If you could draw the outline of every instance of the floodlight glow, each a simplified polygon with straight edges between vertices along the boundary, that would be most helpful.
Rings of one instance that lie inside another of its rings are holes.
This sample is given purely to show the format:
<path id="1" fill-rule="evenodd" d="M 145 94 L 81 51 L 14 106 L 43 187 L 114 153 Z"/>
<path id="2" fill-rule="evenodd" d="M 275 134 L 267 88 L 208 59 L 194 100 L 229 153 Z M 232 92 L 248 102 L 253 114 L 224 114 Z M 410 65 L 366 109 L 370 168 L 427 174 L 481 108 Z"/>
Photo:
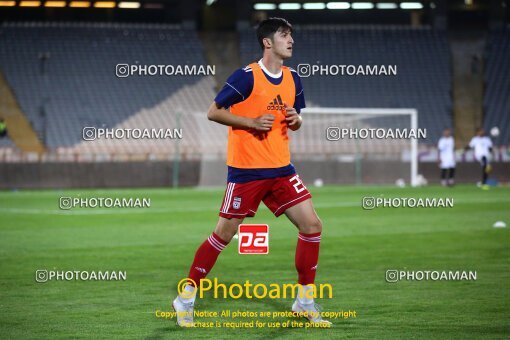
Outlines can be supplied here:
<path id="1" fill-rule="evenodd" d="M 276 8 L 276 4 L 270 3 L 258 3 L 254 4 L 254 9 L 257 10 L 275 10 Z"/>
<path id="2" fill-rule="evenodd" d="M 350 4 L 347 2 L 330 2 L 326 5 L 328 9 L 348 9 L 350 8 Z"/>
<path id="3" fill-rule="evenodd" d="M 280 3 L 278 7 L 279 7 L 280 10 L 298 10 L 301 8 L 301 4 L 299 3 Z"/>
<path id="4" fill-rule="evenodd" d="M 424 6 L 420 3 L 416 2 L 404 2 L 400 4 L 400 8 L 403 9 L 422 9 L 423 7 Z"/>
<path id="5" fill-rule="evenodd" d="M 85 8 L 90 7 L 91 3 L 88 1 L 71 1 L 69 5 L 69 7 L 78 8 Z"/>
<path id="6" fill-rule="evenodd" d="M 136 9 L 140 8 L 141 4 L 138 2 L 119 2 L 118 4 L 118 8 L 129 9 Z"/>
<path id="7" fill-rule="evenodd" d="M 325 3 L 304 3 L 303 5 L 303 9 L 308 10 L 322 10 L 326 8 L 326 7 Z"/>
<path id="8" fill-rule="evenodd" d="M 94 5 L 95 8 L 113 8 L 117 5 L 116 4 L 115 2 L 107 1 L 97 1 L 99 2 L 95 2 Z"/>
<path id="9" fill-rule="evenodd" d="M 399 6 L 395 3 L 377 3 L 376 6 L 377 9 L 397 9 L 398 7 Z"/>
<path id="10" fill-rule="evenodd" d="M 19 4 L 20 7 L 39 7 L 41 4 L 41 2 L 39 1 L 21 1 Z"/>
<path id="11" fill-rule="evenodd" d="M 352 9 L 372 9 L 374 8 L 374 4 L 373 3 L 365 2 L 355 2 L 351 4 Z"/>
<path id="12" fill-rule="evenodd" d="M 64 7 L 66 6 L 66 2 L 64 1 L 46 1 L 44 5 L 46 7 Z"/>

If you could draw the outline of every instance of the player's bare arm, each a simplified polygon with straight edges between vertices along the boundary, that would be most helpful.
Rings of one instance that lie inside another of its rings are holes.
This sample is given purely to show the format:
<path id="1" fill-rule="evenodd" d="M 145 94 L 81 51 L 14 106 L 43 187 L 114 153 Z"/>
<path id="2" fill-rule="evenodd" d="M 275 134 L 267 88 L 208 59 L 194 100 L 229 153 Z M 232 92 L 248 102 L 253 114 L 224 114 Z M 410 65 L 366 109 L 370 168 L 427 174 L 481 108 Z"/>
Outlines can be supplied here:
<path id="1" fill-rule="evenodd" d="M 220 124 L 229 126 L 237 128 L 254 129 L 258 131 L 267 131 L 271 130 L 275 117 L 271 114 L 265 114 L 253 119 L 253 118 L 244 117 L 232 114 L 231 112 L 222 107 L 219 107 L 217 103 L 213 102 L 210 107 L 207 116 L 209 120 L 216 122 Z"/>

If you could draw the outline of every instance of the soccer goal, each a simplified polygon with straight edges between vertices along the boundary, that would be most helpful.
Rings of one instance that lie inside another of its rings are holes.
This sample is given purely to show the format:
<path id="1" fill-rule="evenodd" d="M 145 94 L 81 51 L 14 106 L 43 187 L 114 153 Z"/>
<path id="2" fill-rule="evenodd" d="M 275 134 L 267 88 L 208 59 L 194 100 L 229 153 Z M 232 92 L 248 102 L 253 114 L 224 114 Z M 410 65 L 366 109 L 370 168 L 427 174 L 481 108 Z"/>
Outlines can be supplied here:
<path id="1" fill-rule="evenodd" d="M 304 121 L 302 127 L 296 132 L 289 131 L 292 160 L 302 178 L 310 185 L 314 183 L 333 184 L 393 184 L 397 182 L 416 185 L 418 174 L 418 161 L 417 138 L 412 138 L 411 133 L 418 131 L 418 114 L 416 109 L 331 108 L 306 108 L 301 113 Z M 223 186 L 226 179 L 226 149 L 227 131 L 226 127 L 208 122 L 204 115 L 195 115 L 200 130 L 196 136 L 199 143 L 201 157 L 199 186 Z"/>
<path id="2" fill-rule="evenodd" d="M 416 109 L 378 108 L 307 108 L 302 111 L 304 122 L 302 127 L 298 133 L 292 135 L 291 149 L 294 161 L 322 161 L 322 168 L 316 167 L 316 179 L 321 182 L 328 183 L 380 184 L 405 183 L 415 186 L 418 184 L 418 138 L 426 138 L 426 131 L 418 128 L 418 113 Z M 309 170 L 301 167 L 300 172 Z"/>

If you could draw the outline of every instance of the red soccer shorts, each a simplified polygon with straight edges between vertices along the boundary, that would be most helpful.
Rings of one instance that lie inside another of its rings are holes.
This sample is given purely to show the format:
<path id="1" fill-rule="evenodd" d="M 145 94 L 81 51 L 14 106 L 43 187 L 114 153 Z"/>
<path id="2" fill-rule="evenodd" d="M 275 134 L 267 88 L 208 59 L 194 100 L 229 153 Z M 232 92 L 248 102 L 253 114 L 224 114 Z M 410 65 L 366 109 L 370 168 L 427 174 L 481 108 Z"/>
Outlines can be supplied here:
<path id="1" fill-rule="evenodd" d="M 219 216 L 226 218 L 237 218 L 254 217 L 261 201 L 271 210 L 276 217 L 280 216 L 287 209 L 311 197 L 312 196 L 296 173 L 290 176 L 259 180 L 243 183 L 228 183 L 227 187 L 220 211 Z"/>

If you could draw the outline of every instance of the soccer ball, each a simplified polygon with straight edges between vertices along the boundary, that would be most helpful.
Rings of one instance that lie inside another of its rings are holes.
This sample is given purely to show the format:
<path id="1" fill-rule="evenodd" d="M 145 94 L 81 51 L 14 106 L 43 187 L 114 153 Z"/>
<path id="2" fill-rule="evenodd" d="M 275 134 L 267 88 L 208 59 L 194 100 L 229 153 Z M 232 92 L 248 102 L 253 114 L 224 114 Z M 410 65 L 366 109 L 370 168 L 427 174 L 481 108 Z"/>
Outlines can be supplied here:
<path id="1" fill-rule="evenodd" d="M 395 182 L 395 185 L 400 188 L 404 188 L 406 185 L 405 180 L 400 178 L 401 179 L 397 179 Z"/>
<path id="2" fill-rule="evenodd" d="M 493 227 L 496 228 L 504 228 L 506 227 L 506 223 L 502 221 L 498 221 L 494 223 Z"/>
<path id="3" fill-rule="evenodd" d="M 428 185 L 428 181 L 422 174 L 418 174 L 417 179 L 417 186 L 424 186 Z"/>
<path id="4" fill-rule="evenodd" d="M 321 178 L 317 178 L 316 180 L 315 178 L 314 185 L 316 187 L 322 187 L 323 185 L 324 184 L 322 179 Z"/>
<path id="5" fill-rule="evenodd" d="M 499 128 L 495 126 L 496 127 L 493 127 L 490 131 L 490 135 L 493 137 L 498 137 L 500 133 L 500 132 Z"/>

